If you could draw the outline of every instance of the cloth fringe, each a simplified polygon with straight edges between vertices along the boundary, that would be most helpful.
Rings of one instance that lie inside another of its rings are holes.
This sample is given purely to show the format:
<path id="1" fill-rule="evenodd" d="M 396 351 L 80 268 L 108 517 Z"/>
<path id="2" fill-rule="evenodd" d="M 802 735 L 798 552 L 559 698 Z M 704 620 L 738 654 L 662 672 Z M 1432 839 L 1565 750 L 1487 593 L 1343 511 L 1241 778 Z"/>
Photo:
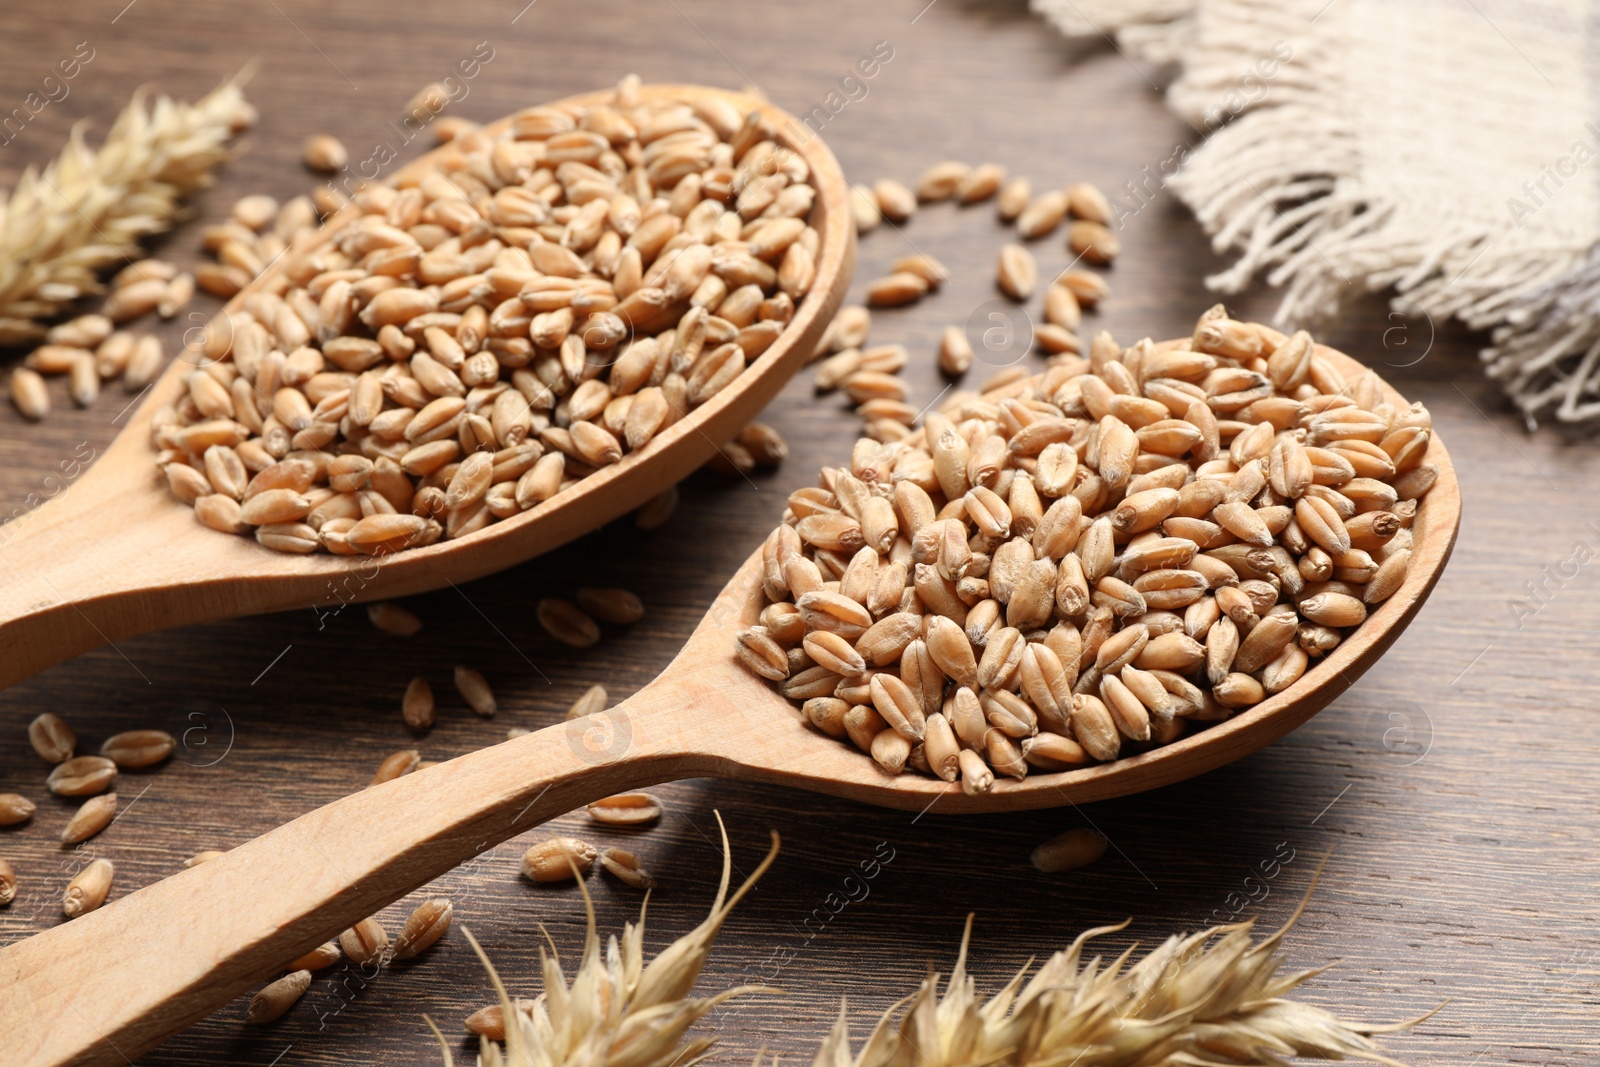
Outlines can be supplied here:
<path id="1" fill-rule="evenodd" d="M 1539 415 L 1547 411 L 1562 423 L 1576 423 L 1600 418 L 1600 244 L 1591 249 L 1583 264 L 1527 295 L 1506 311 L 1503 324 L 1494 330 L 1494 345 L 1481 353 L 1490 377 L 1503 384 L 1532 426 Z"/>

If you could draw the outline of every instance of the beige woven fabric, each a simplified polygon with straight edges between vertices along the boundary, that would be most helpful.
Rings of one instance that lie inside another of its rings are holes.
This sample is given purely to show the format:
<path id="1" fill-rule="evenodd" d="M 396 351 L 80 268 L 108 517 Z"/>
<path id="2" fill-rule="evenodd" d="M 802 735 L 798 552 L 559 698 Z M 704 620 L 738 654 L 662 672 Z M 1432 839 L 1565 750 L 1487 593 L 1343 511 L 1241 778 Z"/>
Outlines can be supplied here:
<path id="1" fill-rule="evenodd" d="M 1035 8 L 1072 36 L 1110 36 L 1141 61 L 1176 61 L 1181 68 L 1167 102 L 1207 139 L 1188 155 L 1168 184 L 1195 212 L 1219 251 L 1237 254 L 1233 266 L 1208 281 L 1220 291 L 1237 291 L 1259 276 L 1285 291 L 1278 315 L 1283 326 L 1315 325 L 1360 291 L 1392 290 L 1400 308 L 1496 331 L 1488 366 L 1530 417 L 1549 411 L 1564 421 L 1600 417 L 1600 254 L 1587 261 L 1600 230 L 1600 56 L 1595 50 L 1600 4 L 1569 0 L 1033 0 Z"/>

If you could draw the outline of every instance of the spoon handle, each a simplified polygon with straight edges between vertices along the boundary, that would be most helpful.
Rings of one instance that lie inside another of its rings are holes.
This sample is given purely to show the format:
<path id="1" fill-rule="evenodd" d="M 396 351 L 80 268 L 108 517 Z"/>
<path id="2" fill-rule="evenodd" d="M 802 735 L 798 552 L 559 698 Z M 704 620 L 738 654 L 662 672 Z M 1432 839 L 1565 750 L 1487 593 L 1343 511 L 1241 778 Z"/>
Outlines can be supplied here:
<path id="1" fill-rule="evenodd" d="M 203 1018 L 252 986 L 278 975 L 286 963 L 477 854 L 550 818 L 620 791 L 708 772 L 709 761 L 688 755 L 675 713 L 687 697 L 669 675 L 614 709 L 571 721 L 366 789 L 309 812 L 200 866 L 184 870 L 76 919 L 0 950 L 0 1019 L 5 1020 L 4 1061 L 13 1067 L 125 1064 L 179 1030 Z M 502 860 L 506 877 L 516 877 L 512 859 Z"/>
<path id="2" fill-rule="evenodd" d="M 155 476 L 149 451 L 125 435 L 100 454 L 84 442 L 42 478 L 24 505 L 33 509 L 0 523 L 0 690 L 79 653 L 132 635 L 238 612 L 225 595 L 185 592 L 195 579 L 214 583 L 221 568 L 190 550 L 195 538 L 209 534 L 197 527 L 191 513 L 168 496 L 145 488 Z M 229 546 L 233 538 L 212 537 Z"/>

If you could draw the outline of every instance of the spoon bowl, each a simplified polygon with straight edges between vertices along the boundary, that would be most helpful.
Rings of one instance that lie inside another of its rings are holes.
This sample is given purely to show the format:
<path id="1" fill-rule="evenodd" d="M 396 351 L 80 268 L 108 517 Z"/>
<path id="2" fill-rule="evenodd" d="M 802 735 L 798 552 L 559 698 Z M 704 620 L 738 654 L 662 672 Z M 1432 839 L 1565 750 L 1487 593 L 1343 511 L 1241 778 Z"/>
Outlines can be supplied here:
<path id="1" fill-rule="evenodd" d="M 32 1066 L 122 1064 L 280 971 L 284 964 L 460 863 L 548 819 L 617 792 L 684 778 L 718 776 L 766 781 L 892 808 L 952 813 L 1032 809 L 1086 802 L 1138 792 L 1200 774 L 1248 754 L 1291 731 L 1342 693 L 1394 642 L 1433 588 L 1453 547 L 1460 516 L 1459 490 L 1447 453 L 1435 435 L 1426 458 L 1440 473 L 1415 515 L 1413 555 L 1402 587 L 1295 684 L 1237 716 L 1145 754 L 1073 771 L 999 780 L 989 793 L 969 797 L 957 785 L 913 773 L 890 777 L 865 755 L 805 727 L 791 702 L 736 661 L 735 634 L 755 621 L 763 606 L 759 550 L 732 576 L 682 650 L 658 679 L 613 709 L 570 721 L 365 789 L 302 816 L 217 858 L 138 890 L 96 911 L 0 951 L 0 1011 L 15 1064 Z M 1318 349 L 1348 379 L 1363 369 L 1347 356 Z"/>
<path id="2" fill-rule="evenodd" d="M 813 286 L 782 335 L 729 385 L 622 460 L 576 482 L 540 505 L 464 537 L 384 556 L 289 555 L 268 549 L 250 539 L 205 529 L 170 493 L 156 471 L 149 427 L 155 411 L 177 399 L 194 364 L 175 358 L 115 440 L 54 499 L 0 529 L 0 689 L 83 651 L 136 634 L 234 616 L 403 596 L 473 580 L 549 551 L 631 510 L 693 472 L 752 420 L 811 356 L 842 300 L 855 264 L 855 234 L 847 183 L 831 151 L 791 115 L 744 94 L 698 86 L 644 86 L 645 99 L 723 98 L 745 113 L 759 109 L 791 149 L 806 158 L 817 195 L 811 221 L 822 237 Z M 447 145 L 397 171 L 395 182 L 428 173 Z M 284 268 L 283 258 L 228 304 L 225 316 Z M 318 231 L 316 240 L 323 243 L 358 216 L 347 208 Z M 605 103 L 610 91 L 570 97 L 551 106 Z M 509 117 L 484 128 L 492 136 L 509 125 Z"/>

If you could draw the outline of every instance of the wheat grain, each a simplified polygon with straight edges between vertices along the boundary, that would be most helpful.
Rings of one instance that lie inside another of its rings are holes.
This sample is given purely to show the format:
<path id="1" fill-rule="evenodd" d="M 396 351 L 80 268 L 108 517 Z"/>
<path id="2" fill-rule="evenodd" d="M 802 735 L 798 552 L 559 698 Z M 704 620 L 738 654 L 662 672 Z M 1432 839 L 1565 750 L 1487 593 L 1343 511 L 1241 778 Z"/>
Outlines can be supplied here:
<path id="1" fill-rule="evenodd" d="M 254 994 L 248 1004 L 245 1022 L 251 1025 L 261 1025 L 280 1019 L 302 997 L 309 987 L 311 972 L 303 969 L 294 971 L 276 980 Z"/>
<path id="2" fill-rule="evenodd" d="M 1036 264 L 1031 253 L 1021 245 L 1006 245 L 1000 253 L 997 270 L 997 281 L 1001 291 L 1014 300 L 1024 301 L 1031 295 L 1037 283 L 1038 274 Z"/>
<path id="3" fill-rule="evenodd" d="M 285 969 L 289 971 L 317 971 L 331 966 L 342 958 L 341 950 L 336 942 L 330 941 L 317 947 L 290 963 Z"/>
<path id="4" fill-rule="evenodd" d="M 374 626 L 382 631 L 396 636 L 409 637 L 419 633 L 423 624 L 416 614 L 401 605 L 392 602 L 384 601 L 368 605 L 367 610 L 368 619 Z"/>
<path id="5" fill-rule="evenodd" d="M 635 513 L 635 525 L 641 530 L 654 530 L 664 526 L 675 511 L 679 500 L 679 492 L 676 485 L 652 498 Z"/>
<path id="6" fill-rule="evenodd" d="M 418 906 L 407 919 L 394 942 L 392 955 L 394 959 L 403 960 L 415 957 L 439 940 L 447 932 L 453 917 L 453 905 L 446 897 L 429 898 Z"/>
<path id="7" fill-rule="evenodd" d="M 578 648 L 590 647 L 598 642 L 600 635 L 599 627 L 592 618 L 572 602 L 556 598 L 543 598 L 536 604 L 536 615 L 541 626 L 549 635 L 564 644 Z"/>
<path id="8" fill-rule="evenodd" d="M 1003 222 L 1013 222 L 1022 214 L 1032 200 L 1032 184 L 1026 177 L 1016 177 L 1004 183 L 998 192 L 997 205 L 997 215 Z"/>
<path id="9" fill-rule="evenodd" d="M 311 170 L 320 172 L 333 173 L 342 170 L 348 162 L 349 157 L 346 148 L 335 138 L 324 133 L 307 138 L 303 151 L 303 162 Z"/>
<path id="10" fill-rule="evenodd" d="M 0 906 L 8 905 L 16 898 L 17 882 L 15 872 L 10 863 L 0 857 Z"/>
<path id="11" fill-rule="evenodd" d="M 104 829 L 115 818 L 117 809 L 117 795 L 113 792 L 92 797 L 79 807 L 61 833 L 62 844 L 76 844 L 89 839 Z"/>
<path id="12" fill-rule="evenodd" d="M 114 762 L 119 769 L 143 769 L 155 766 L 169 758 L 176 746 L 176 739 L 164 730 L 130 730 L 114 735 L 102 744 L 100 754 Z"/>
<path id="13" fill-rule="evenodd" d="M 916 190 L 917 200 L 925 202 L 932 202 L 950 199 L 957 194 L 970 174 L 972 169 L 969 165 L 958 161 L 946 161 L 934 165 L 924 171 L 917 181 Z"/>
<path id="14" fill-rule="evenodd" d="M 0 794 L 0 826 L 18 825 L 31 819 L 36 810 L 34 802 L 23 796 L 13 793 Z"/>
<path id="15" fill-rule="evenodd" d="M 20 366 L 11 372 L 10 395 L 14 406 L 23 417 L 31 421 L 41 421 L 50 411 L 50 402 L 46 385 L 43 378 L 34 369 Z"/>
<path id="16" fill-rule="evenodd" d="M 375 917 L 368 917 L 342 933 L 338 939 L 339 945 L 346 957 L 359 966 L 386 957 L 390 943 L 388 933 Z"/>
<path id="17" fill-rule="evenodd" d="M 541 883 L 557 882 L 576 878 L 580 880 L 588 872 L 599 852 L 591 845 L 573 837 L 559 836 L 546 839 L 530 847 L 521 860 L 521 873 L 530 880 Z"/>
<path id="18" fill-rule="evenodd" d="M 603 710 L 609 706 L 609 700 L 607 692 L 603 686 L 597 684 L 591 686 L 572 703 L 564 717 L 569 720 L 585 716 Z"/>
<path id="19" fill-rule="evenodd" d="M 109 788 L 116 776 L 117 768 L 111 760 L 97 756 L 80 756 L 66 760 L 55 767 L 47 778 L 47 786 L 56 795 L 73 797 L 88 796 L 102 792 Z"/>
<path id="20" fill-rule="evenodd" d="M 1107 847 L 1107 839 L 1096 830 L 1079 828 L 1067 832 L 1037 846 L 1030 855 L 1030 861 L 1035 868 L 1045 873 L 1060 873 L 1093 863 L 1103 855 Z"/>
<path id="21" fill-rule="evenodd" d="M 384 759 L 372 776 L 370 784 L 374 785 L 389 781 L 413 772 L 418 769 L 421 762 L 421 755 L 416 749 L 396 751 Z"/>
<path id="22" fill-rule="evenodd" d="M 108 859 L 98 858 L 93 860 L 71 879 L 63 894 L 62 911 L 66 918 L 72 919 L 97 909 L 104 903 L 109 893 L 114 873 L 113 864 Z"/>
<path id="23" fill-rule="evenodd" d="M 402 700 L 402 719 L 408 728 L 417 733 L 424 733 L 431 729 L 436 719 L 436 704 L 431 686 L 425 677 L 417 676 L 410 680 L 404 692 Z"/>
<path id="24" fill-rule="evenodd" d="M 884 179 L 874 184 L 873 190 L 879 210 L 883 218 L 899 223 L 906 221 L 916 212 L 917 204 L 914 194 L 903 184 L 892 179 Z"/>
<path id="25" fill-rule="evenodd" d="M 72 758 L 77 742 L 76 734 L 63 719 L 51 712 L 45 712 L 32 719 L 27 730 L 30 744 L 38 755 L 48 763 L 60 764 Z"/>
<path id="26" fill-rule="evenodd" d="M 962 205 L 969 205 L 981 202 L 995 196 L 1005 181 L 1006 171 L 1000 164 L 986 163 L 973 168 L 961 181 L 956 191 L 956 197 Z"/>
<path id="27" fill-rule="evenodd" d="M 882 221 L 883 217 L 875 191 L 871 187 L 862 185 L 853 185 L 850 190 L 850 202 L 853 216 L 858 234 L 864 234 L 876 228 Z"/>
<path id="28" fill-rule="evenodd" d="M 634 624 L 643 618 L 645 611 L 642 601 L 636 594 L 621 588 L 584 587 L 577 590 L 576 599 L 579 607 L 590 616 L 602 622 L 618 625 Z"/>
<path id="29" fill-rule="evenodd" d="M 586 809 L 593 820 L 604 825 L 619 826 L 638 826 L 650 824 L 658 820 L 663 812 L 658 798 L 648 793 L 628 793 L 615 795 L 589 804 Z"/>
<path id="30" fill-rule="evenodd" d="M 1070 223 L 1068 234 L 1068 247 L 1087 262 L 1099 265 L 1109 265 L 1121 252 L 1121 242 L 1115 233 L 1099 222 L 1080 219 Z"/>
<path id="31" fill-rule="evenodd" d="M 870 307 L 890 307 L 903 306 L 919 300 L 930 291 L 929 281 L 921 274 L 901 270 L 875 280 L 867 285 L 866 302 Z"/>
<path id="32" fill-rule="evenodd" d="M 639 859 L 632 853 L 619 848 L 609 847 L 601 851 L 598 861 L 603 869 L 630 887 L 648 889 L 656 888 L 657 883 L 653 876 L 641 866 Z"/>
<path id="33" fill-rule="evenodd" d="M 482 718 L 492 718 L 497 710 L 497 704 L 492 690 L 482 673 L 474 669 L 458 665 L 454 669 L 453 677 L 457 691 L 472 710 Z"/>

